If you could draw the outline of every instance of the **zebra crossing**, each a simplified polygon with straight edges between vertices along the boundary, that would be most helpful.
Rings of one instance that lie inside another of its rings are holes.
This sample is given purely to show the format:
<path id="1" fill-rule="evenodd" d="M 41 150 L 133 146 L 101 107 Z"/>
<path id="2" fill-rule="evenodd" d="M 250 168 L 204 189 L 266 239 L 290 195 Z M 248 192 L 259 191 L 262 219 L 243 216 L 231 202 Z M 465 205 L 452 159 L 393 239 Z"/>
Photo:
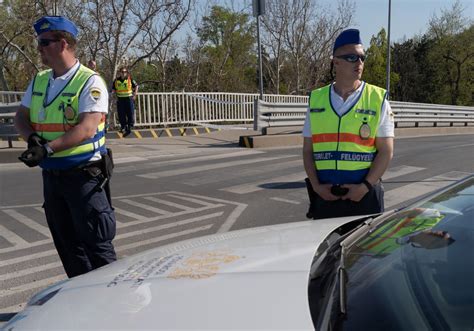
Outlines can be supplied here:
<path id="1" fill-rule="evenodd" d="M 302 183 L 305 177 L 300 154 L 268 155 L 263 151 L 251 150 L 228 150 L 218 154 L 202 151 L 175 156 L 171 159 L 162 158 L 158 162 L 155 154 L 120 157 L 116 159 L 116 176 L 131 175 L 151 181 L 179 177 L 182 183 L 191 187 L 207 184 L 213 184 L 215 194 L 192 194 L 184 191 L 164 190 L 157 192 L 119 196 L 113 198 L 117 222 L 117 235 L 114 242 L 120 258 L 171 242 L 209 234 L 229 231 L 256 196 L 265 190 L 272 192 L 267 195 L 268 200 L 278 202 L 283 208 L 307 204 L 306 190 L 302 184 L 295 190 L 277 190 L 289 183 Z M 65 278 L 62 267 L 51 240 L 41 204 L 27 204 L 23 205 L 0 206 L 0 312 L 16 311 L 19 307 L 6 304 L 8 298 L 17 298 L 20 303 L 43 287 Z M 424 178 L 425 168 L 411 165 L 402 165 L 388 169 L 383 180 L 401 179 L 411 175 L 418 175 L 424 180 L 413 183 L 403 183 L 386 189 L 385 204 L 387 209 L 447 185 L 452 181 L 465 177 L 468 172 L 452 171 Z M 220 193 L 225 194 L 225 198 L 215 198 L 216 195 L 222 197 Z M 225 175 L 220 175 L 219 171 L 225 171 Z M 28 231 L 16 231 L 20 229 L 28 229 Z"/>

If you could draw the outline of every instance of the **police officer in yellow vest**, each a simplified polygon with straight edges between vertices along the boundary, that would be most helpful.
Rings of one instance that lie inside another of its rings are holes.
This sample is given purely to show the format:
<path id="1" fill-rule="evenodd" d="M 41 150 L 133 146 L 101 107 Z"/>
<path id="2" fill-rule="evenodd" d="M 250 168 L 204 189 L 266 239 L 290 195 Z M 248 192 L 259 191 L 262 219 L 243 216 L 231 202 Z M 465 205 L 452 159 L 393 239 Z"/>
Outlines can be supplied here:
<path id="1" fill-rule="evenodd" d="M 135 100 L 138 90 L 138 85 L 135 80 L 133 80 L 126 67 L 122 67 L 119 71 L 119 75 L 114 81 L 112 87 L 112 92 L 116 94 L 117 100 L 117 111 L 121 128 L 121 131 L 125 137 L 130 134 L 132 129 L 134 125 L 134 104 Z"/>
<path id="2" fill-rule="evenodd" d="M 52 69 L 39 72 L 32 81 L 27 89 L 15 118 L 15 125 L 18 132 L 28 143 L 28 148 L 19 158 L 29 167 L 41 166 L 43 181 L 44 209 L 53 240 L 66 272 L 69 277 L 77 276 L 116 260 L 116 255 L 112 242 L 115 235 L 115 216 L 104 186 L 111 174 L 110 157 L 105 146 L 104 121 L 108 107 L 108 93 L 104 82 L 95 72 L 80 64 L 75 55 L 76 41 L 78 30 L 72 22 L 62 16 L 44 16 L 34 23 L 34 28 L 37 34 L 38 49 L 43 63 Z"/>
<path id="3" fill-rule="evenodd" d="M 364 64 L 365 56 L 359 31 L 355 29 L 349 29 L 342 32 L 335 40 L 332 61 L 335 71 L 335 81 L 331 84 L 312 91 L 310 95 L 309 106 L 303 131 L 304 142 L 303 149 L 304 166 L 308 177 L 306 181 L 310 198 L 310 208 L 307 217 L 315 219 L 377 213 L 384 210 L 383 193 L 381 178 L 390 163 L 393 153 L 394 122 L 392 112 L 384 89 L 368 84 L 361 80 Z"/>

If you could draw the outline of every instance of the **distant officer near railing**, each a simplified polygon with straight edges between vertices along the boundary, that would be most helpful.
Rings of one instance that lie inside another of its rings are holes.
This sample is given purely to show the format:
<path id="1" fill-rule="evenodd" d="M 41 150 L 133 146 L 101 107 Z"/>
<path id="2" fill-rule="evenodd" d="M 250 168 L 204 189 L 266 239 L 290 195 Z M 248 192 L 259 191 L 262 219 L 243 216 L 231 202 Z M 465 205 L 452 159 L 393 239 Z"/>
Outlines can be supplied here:
<path id="1" fill-rule="evenodd" d="M 138 85 L 135 80 L 133 80 L 126 67 L 119 68 L 119 73 L 118 77 L 114 81 L 112 87 L 112 92 L 116 94 L 117 100 L 117 111 L 121 128 L 120 130 L 123 134 L 125 136 L 129 135 L 134 125 L 134 110 L 135 106 L 134 104 L 135 100 L 138 90 Z"/>
<path id="2" fill-rule="evenodd" d="M 393 154 L 394 121 L 392 112 L 384 89 L 366 83 L 361 80 L 364 64 L 365 56 L 359 31 L 355 29 L 349 29 L 344 31 L 337 37 L 333 48 L 332 65 L 335 70 L 335 79 L 334 83 L 312 91 L 309 100 L 309 106 L 303 131 L 304 142 L 303 149 L 304 166 L 308 177 L 306 181 L 310 200 L 310 207 L 307 216 L 315 219 L 376 213 L 384 211 L 383 190 L 381 179 L 389 165 Z"/>
<path id="3" fill-rule="evenodd" d="M 28 143 L 28 148 L 19 158 L 29 167 L 41 166 L 42 170 L 45 213 L 52 237 L 68 277 L 80 275 L 116 260 L 116 254 L 112 243 L 116 230 L 115 216 L 110 204 L 110 193 L 107 186 L 111 171 L 111 160 L 105 146 L 104 121 L 108 106 L 108 94 L 106 85 L 95 72 L 80 64 L 75 56 L 76 38 L 79 31 L 72 22 L 62 16 L 45 16 L 36 21 L 34 28 L 38 36 L 38 49 L 43 63 L 52 69 L 39 72 L 28 87 L 15 118 L 15 125 L 18 132 Z"/>

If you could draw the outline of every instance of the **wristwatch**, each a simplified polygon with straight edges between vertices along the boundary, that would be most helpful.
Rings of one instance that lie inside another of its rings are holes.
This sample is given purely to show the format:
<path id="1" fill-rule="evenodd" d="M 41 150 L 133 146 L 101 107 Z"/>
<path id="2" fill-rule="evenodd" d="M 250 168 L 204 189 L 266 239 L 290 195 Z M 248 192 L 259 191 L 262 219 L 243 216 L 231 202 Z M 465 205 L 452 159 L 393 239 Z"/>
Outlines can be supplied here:
<path id="1" fill-rule="evenodd" d="M 367 187 L 368 191 L 371 191 L 373 189 L 373 185 L 368 181 L 365 178 L 362 182 L 362 184 L 363 184 Z"/>
<path id="2" fill-rule="evenodd" d="M 54 150 L 50 147 L 48 143 L 44 144 L 43 146 L 45 149 L 47 153 L 47 155 L 48 157 L 54 154 Z"/>

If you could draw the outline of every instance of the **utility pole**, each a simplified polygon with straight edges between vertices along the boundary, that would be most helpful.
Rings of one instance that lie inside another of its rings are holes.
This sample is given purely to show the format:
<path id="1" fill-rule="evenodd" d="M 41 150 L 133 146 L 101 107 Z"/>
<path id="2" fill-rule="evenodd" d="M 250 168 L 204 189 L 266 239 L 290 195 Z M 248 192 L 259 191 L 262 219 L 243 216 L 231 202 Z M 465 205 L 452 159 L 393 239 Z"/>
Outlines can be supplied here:
<path id="1" fill-rule="evenodd" d="M 387 42 L 387 52 L 386 73 L 386 81 L 387 99 L 389 99 L 390 95 L 390 69 L 391 55 L 390 38 L 391 18 L 391 0 L 389 0 L 388 7 L 388 21 Z"/>
<path id="2" fill-rule="evenodd" d="M 263 101 L 263 75 L 262 56 L 261 51 L 260 28 L 260 16 L 264 14 L 265 12 L 265 0 L 253 0 L 253 14 L 256 18 L 257 22 L 257 33 L 258 51 L 259 83 L 259 99 Z"/>

